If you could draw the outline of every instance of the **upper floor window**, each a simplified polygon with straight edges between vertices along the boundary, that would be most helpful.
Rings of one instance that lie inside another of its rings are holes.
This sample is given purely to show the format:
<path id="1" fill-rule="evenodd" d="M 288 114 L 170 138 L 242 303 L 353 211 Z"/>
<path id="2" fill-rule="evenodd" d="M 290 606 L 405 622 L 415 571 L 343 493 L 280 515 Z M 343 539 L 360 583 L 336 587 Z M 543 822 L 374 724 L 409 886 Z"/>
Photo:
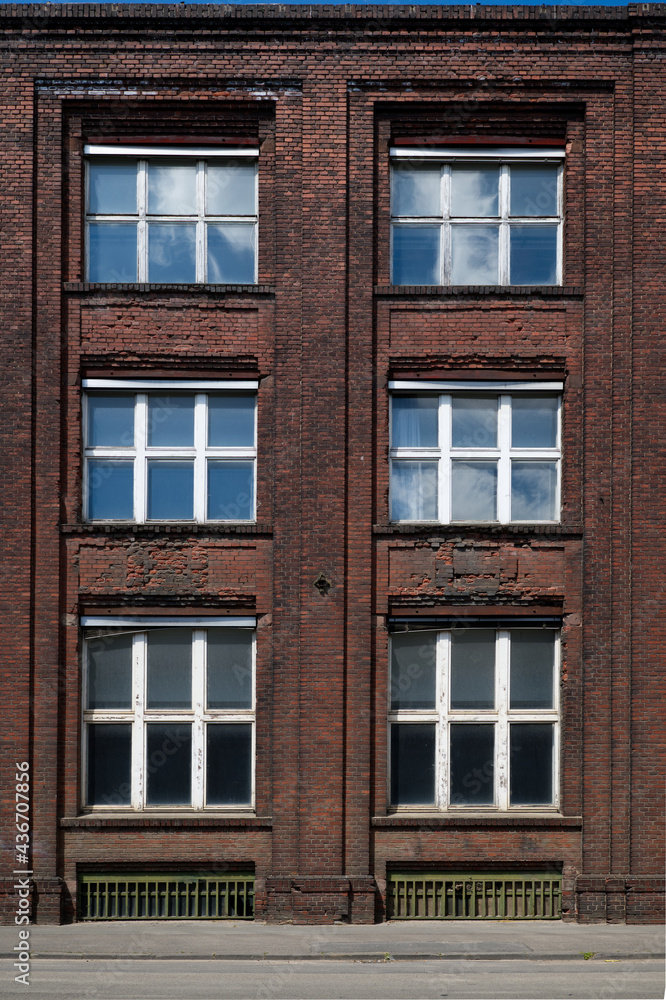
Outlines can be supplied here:
<path id="1" fill-rule="evenodd" d="M 254 618 L 102 618 L 84 617 L 83 704 L 83 804 L 92 807 L 172 808 L 251 808 L 254 800 L 255 688 Z"/>
<path id="2" fill-rule="evenodd" d="M 390 445 L 390 508 L 392 521 L 475 522 L 557 522 L 560 515 L 560 383 L 434 383 L 392 382 Z"/>
<path id="3" fill-rule="evenodd" d="M 516 150 L 476 150 L 468 152 L 442 149 L 435 151 L 400 149 L 392 151 L 391 194 L 392 284 L 397 285 L 557 285 L 562 283 L 562 151 L 546 149 L 536 151 Z"/>
<path id="4" fill-rule="evenodd" d="M 257 175 L 256 150 L 223 151 L 202 149 L 162 150 L 155 148 L 87 146 L 86 201 L 86 278 L 92 282 L 253 284 L 257 279 Z"/>
<path id="5" fill-rule="evenodd" d="M 91 521 L 133 521 L 137 523 L 168 521 L 253 521 L 255 517 L 256 445 L 256 381 L 189 382 L 185 381 L 85 379 L 84 420 L 84 517 Z"/>

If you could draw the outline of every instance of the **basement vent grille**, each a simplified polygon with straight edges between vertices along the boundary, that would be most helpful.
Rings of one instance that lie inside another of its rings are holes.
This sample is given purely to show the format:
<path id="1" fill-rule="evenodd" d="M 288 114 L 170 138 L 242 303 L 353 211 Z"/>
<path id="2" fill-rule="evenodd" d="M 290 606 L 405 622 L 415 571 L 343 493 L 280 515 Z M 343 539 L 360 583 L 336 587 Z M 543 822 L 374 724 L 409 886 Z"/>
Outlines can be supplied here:
<path id="1" fill-rule="evenodd" d="M 78 910 L 80 920 L 175 919 L 252 919 L 254 915 L 254 875 L 236 873 L 224 876 L 202 873 L 97 873 L 79 875 Z"/>
<path id="2" fill-rule="evenodd" d="M 504 873 L 435 873 L 396 873 L 388 875 L 387 896 L 387 917 L 392 919 L 559 919 L 561 914 L 561 875 L 553 873 Z"/>

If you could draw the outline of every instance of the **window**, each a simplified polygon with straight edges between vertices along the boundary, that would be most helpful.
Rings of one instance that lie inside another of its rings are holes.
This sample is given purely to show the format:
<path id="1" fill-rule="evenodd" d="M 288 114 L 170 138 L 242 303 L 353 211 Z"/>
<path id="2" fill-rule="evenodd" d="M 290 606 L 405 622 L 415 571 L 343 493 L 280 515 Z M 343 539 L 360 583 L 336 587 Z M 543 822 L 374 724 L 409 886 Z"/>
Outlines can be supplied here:
<path id="1" fill-rule="evenodd" d="M 251 284 L 256 282 L 257 196 L 256 150 L 181 149 L 177 152 L 155 148 L 87 146 L 87 212 L 86 216 L 87 254 L 86 279 L 92 282 L 187 283 Z"/>
<path id="2" fill-rule="evenodd" d="M 558 688 L 558 635 L 553 625 L 546 627 L 491 628 L 476 626 L 437 631 L 411 631 L 391 636 L 391 684 L 389 709 L 390 751 L 390 802 L 393 807 L 426 807 L 448 809 L 463 807 L 506 809 L 557 806 Z"/>
<path id="3" fill-rule="evenodd" d="M 477 148 L 470 152 L 458 150 L 393 150 L 391 180 L 392 284 L 401 285 L 561 285 L 562 197 L 561 149 L 481 151 Z"/>
<path id="4" fill-rule="evenodd" d="M 84 618 L 83 727 L 84 805 L 92 807 L 170 808 L 175 807 L 204 808 L 251 807 L 253 803 L 254 717 L 254 619 L 226 619 L 92 618 Z"/>
<path id="5" fill-rule="evenodd" d="M 252 521 L 255 517 L 256 440 L 256 381 L 182 382 L 88 379 L 82 384 L 87 391 L 84 402 L 85 518 L 91 521 L 133 521 L 137 523 L 168 521 Z"/>
<path id="6" fill-rule="evenodd" d="M 560 397 L 561 383 L 429 383 L 392 382 L 390 446 L 390 520 L 397 522 L 555 522 L 559 520 L 560 440 Z"/>

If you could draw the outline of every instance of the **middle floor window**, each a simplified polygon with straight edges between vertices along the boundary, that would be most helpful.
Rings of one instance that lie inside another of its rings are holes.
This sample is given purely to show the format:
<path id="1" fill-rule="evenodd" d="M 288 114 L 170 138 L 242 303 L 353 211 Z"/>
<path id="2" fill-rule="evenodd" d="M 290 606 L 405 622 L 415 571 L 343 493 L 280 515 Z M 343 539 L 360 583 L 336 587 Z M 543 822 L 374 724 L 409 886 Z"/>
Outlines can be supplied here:
<path id="1" fill-rule="evenodd" d="M 523 386 L 517 392 L 510 382 L 500 392 L 489 383 L 483 386 L 428 383 L 423 388 L 440 388 L 440 392 L 404 391 L 415 383 L 392 383 L 390 446 L 390 517 L 393 522 L 559 522 L 560 513 L 560 395 L 552 391 L 557 383 Z"/>
<path id="2" fill-rule="evenodd" d="M 83 695 L 83 806 L 99 808 L 252 808 L 254 797 L 254 619 L 200 619 L 194 628 L 177 619 L 143 618 L 98 619 L 84 618 Z"/>
<path id="3" fill-rule="evenodd" d="M 546 627 L 489 628 L 479 627 L 397 633 L 391 637 L 391 676 L 389 710 L 390 803 L 393 808 L 428 807 L 441 810 L 459 807 L 480 807 L 497 809 L 551 807 L 558 804 L 558 703 L 559 649 L 558 634 L 553 625 Z"/>
<path id="4" fill-rule="evenodd" d="M 83 381 L 86 394 L 83 419 L 85 468 L 84 517 L 90 521 L 132 521 L 138 523 L 168 521 L 253 521 L 255 517 L 256 447 L 256 391 L 255 381 L 231 383 L 197 382 L 119 381 L 92 379 Z"/>

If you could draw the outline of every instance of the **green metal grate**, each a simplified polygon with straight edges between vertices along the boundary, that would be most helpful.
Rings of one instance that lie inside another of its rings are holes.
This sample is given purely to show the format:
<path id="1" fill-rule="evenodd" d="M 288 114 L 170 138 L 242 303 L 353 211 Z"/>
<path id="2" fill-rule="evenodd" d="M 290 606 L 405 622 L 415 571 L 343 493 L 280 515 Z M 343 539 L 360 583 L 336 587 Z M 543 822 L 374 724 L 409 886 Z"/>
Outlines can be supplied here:
<path id="1" fill-rule="evenodd" d="M 392 873 L 387 878 L 387 916 L 392 919 L 559 919 L 561 914 L 561 875 L 554 873 L 510 873 L 506 874 L 477 872 L 473 873 Z"/>
<path id="2" fill-rule="evenodd" d="M 235 873 L 223 876 L 206 873 L 145 873 L 105 873 L 85 874 L 79 875 L 78 910 L 79 920 L 178 919 L 252 919 L 254 915 L 254 875 Z"/>

